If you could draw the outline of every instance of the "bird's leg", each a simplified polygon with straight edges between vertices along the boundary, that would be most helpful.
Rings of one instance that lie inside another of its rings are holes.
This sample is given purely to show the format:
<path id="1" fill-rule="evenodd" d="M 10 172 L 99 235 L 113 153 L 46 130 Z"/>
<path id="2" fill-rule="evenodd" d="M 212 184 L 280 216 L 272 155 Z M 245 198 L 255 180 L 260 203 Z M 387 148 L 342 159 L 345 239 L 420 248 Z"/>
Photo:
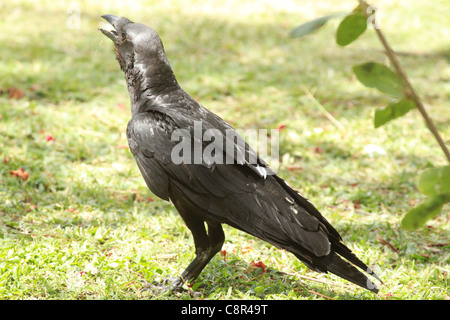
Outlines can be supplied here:
<path id="1" fill-rule="evenodd" d="M 196 256 L 179 278 L 172 277 L 155 281 L 151 284 L 148 285 L 152 290 L 178 292 L 183 291 L 183 284 L 196 277 L 207 264 L 214 254 L 210 253 L 211 249 L 210 240 L 206 231 L 204 221 L 195 215 L 189 214 L 185 214 L 185 210 L 179 210 L 180 213 L 187 226 L 191 231 L 194 239 Z"/>
<path id="2" fill-rule="evenodd" d="M 221 224 L 216 222 L 208 222 L 208 235 L 206 232 L 204 222 L 200 220 L 195 220 L 191 219 L 189 222 L 185 219 L 186 224 L 192 232 L 196 249 L 196 256 L 179 278 L 174 281 L 171 286 L 171 291 L 179 291 L 184 283 L 196 278 L 214 256 L 214 255 L 220 251 L 224 242 L 225 238 Z"/>

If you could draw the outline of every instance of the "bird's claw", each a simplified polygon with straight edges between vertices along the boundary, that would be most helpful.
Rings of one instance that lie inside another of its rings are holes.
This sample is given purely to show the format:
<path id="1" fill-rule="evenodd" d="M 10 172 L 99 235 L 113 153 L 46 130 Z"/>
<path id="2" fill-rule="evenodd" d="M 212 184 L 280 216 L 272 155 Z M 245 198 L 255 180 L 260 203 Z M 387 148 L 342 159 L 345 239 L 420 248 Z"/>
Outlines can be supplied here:
<path id="1" fill-rule="evenodd" d="M 165 277 L 167 278 L 162 278 L 155 280 L 152 282 L 142 281 L 144 282 L 144 286 L 141 291 L 150 291 L 162 293 L 180 293 L 187 290 L 182 287 L 183 285 L 183 281 L 179 278 L 169 277 Z"/>
<path id="2" fill-rule="evenodd" d="M 176 278 L 168 276 L 170 277 L 162 278 L 149 282 L 143 280 L 144 285 L 141 291 L 149 291 L 154 293 L 163 294 L 175 294 L 188 293 L 192 297 L 196 297 L 198 298 L 203 296 L 202 293 L 183 288 L 183 284 L 185 283 L 181 277 Z"/>

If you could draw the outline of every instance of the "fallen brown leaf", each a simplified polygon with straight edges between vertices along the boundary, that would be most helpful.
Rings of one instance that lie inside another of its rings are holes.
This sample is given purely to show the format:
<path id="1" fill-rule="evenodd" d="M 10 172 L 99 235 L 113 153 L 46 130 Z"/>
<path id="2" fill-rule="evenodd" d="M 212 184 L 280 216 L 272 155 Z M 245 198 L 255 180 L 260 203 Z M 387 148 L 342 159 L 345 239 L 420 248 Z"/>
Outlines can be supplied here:
<path id="1" fill-rule="evenodd" d="M 250 266 L 258 268 L 262 268 L 262 271 L 265 272 L 266 272 L 266 267 L 263 262 L 259 261 L 256 262 L 252 261 L 251 260 Z"/>
<path id="2" fill-rule="evenodd" d="M 8 93 L 8 98 L 11 99 L 21 99 L 24 95 L 23 91 L 19 89 L 14 87 L 11 87 L 7 89 Z"/>
<path id="3" fill-rule="evenodd" d="M 24 171 L 23 168 L 20 168 L 16 170 L 9 171 L 9 173 L 20 178 L 25 181 L 26 180 L 29 178 L 29 172 Z"/>

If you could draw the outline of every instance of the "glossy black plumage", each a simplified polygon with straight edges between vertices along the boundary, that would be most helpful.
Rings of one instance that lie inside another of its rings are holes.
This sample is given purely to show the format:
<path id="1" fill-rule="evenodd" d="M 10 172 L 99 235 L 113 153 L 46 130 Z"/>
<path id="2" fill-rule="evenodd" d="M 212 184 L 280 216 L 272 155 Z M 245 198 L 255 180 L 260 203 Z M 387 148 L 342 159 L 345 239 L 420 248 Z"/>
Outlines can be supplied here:
<path id="1" fill-rule="evenodd" d="M 172 151 L 179 142 L 172 139 L 172 134 L 181 129 L 194 145 L 194 125 L 201 123 L 201 130 L 215 129 L 222 134 L 224 147 L 228 141 L 227 132 L 233 131 L 232 127 L 219 117 L 201 106 L 180 87 L 166 57 L 161 40 L 154 30 L 144 25 L 111 15 L 104 15 L 105 19 L 115 27 L 113 31 L 99 30 L 114 42 L 116 57 L 125 75 L 130 96 L 132 116 L 127 128 L 128 143 L 146 183 L 153 193 L 164 200 L 171 200 L 193 235 L 196 249 L 196 257 L 179 278 L 170 286 L 174 290 L 179 289 L 184 282 L 197 277 L 213 256 L 220 250 L 225 239 L 221 224 L 225 223 L 293 253 L 311 269 L 321 272 L 331 272 L 371 291 L 378 292 L 377 288 L 355 265 L 379 280 L 377 276 L 342 243 L 340 235 L 312 204 L 273 172 L 246 143 L 231 142 L 234 151 L 244 156 L 233 164 L 220 164 L 203 160 L 199 163 L 185 162 L 178 164 L 173 162 Z M 197 141 L 204 149 L 208 143 Z M 223 160 L 229 151 L 223 148 Z"/>

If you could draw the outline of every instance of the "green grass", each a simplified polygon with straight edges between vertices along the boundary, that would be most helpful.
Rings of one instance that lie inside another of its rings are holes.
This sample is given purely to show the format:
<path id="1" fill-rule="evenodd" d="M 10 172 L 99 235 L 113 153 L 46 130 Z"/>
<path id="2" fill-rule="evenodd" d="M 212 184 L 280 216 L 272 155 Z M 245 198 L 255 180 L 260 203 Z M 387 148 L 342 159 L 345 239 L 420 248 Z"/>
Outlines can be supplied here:
<path id="1" fill-rule="evenodd" d="M 352 65 L 371 60 L 384 62 L 385 58 L 373 32 L 368 32 L 351 46 L 340 48 L 332 42 L 338 21 L 332 21 L 316 34 L 297 40 L 288 38 L 289 31 L 295 26 L 314 17 L 354 7 L 355 1 L 311 1 L 293 6 L 291 1 L 261 2 L 244 1 L 205 5 L 202 0 L 106 4 L 100 5 L 77 0 L 81 14 L 80 29 L 67 28 L 69 5 L 65 2 L 33 1 L 5 2 L 0 5 L 0 183 L 0 299 L 190 299 L 190 295 L 171 296 L 142 290 L 143 282 L 180 274 L 193 258 L 194 245 L 190 233 L 171 204 L 161 201 L 149 192 L 126 145 L 125 127 L 130 117 L 128 95 L 123 77 L 114 56 L 112 43 L 96 30 L 101 24 L 100 15 L 108 13 L 122 15 L 153 26 L 161 35 L 170 61 L 182 87 L 205 106 L 223 117 L 237 128 L 275 128 L 286 125 L 281 135 L 281 154 L 284 160 L 279 174 L 312 201 L 341 233 L 345 242 L 362 260 L 375 267 L 385 282 L 377 296 L 334 276 L 312 272 L 290 254 L 226 226 L 226 257 L 218 253 L 192 287 L 208 299 L 448 299 L 450 263 L 448 205 L 441 215 L 416 232 L 407 232 L 398 225 L 408 209 L 424 199 L 414 186 L 417 176 L 424 168 L 445 163 L 444 157 L 416 111 L 379 129 L 373 129 L 373 111 L 388 104 L 387 98 L 359 84 L 351 74 Z M 384 1 L 378 5 L 382 13 L 381 26 L 396 50 L 407 53 L 399 56 L 403 65 L 447 142 L 450 136 L 450 51 L 445 39 L 450 31 L 448 16 L 450 6 L 446 0 L 429 3 L 421 1 L 393 5 Z M 25 181 L 8 173 L 20 167 L 30 174 Z M 19 99 L 9 97 L 8 90 L 13 86 L 25 95 Z M 386 154 L 366 153 L 370 144 L 383 148 Z M 339 129 L 323 114 L 324 107 L 344 129 Z M 252 267 L 252 261 L 264 263 L 268 270 Z M 55 140 L 46 141 L 49 133 Z"/>

